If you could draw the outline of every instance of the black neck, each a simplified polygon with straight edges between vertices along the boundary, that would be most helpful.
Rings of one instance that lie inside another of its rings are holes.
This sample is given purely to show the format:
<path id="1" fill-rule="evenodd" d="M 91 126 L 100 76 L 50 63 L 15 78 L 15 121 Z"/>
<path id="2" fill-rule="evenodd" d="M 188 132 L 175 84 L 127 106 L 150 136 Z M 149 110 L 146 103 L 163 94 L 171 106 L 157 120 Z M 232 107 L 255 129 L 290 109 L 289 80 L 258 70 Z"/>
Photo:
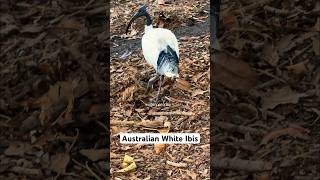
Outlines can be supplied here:
<path id="1" fill-rule="evenodd" d="M 145 16 L 146 18 L 145 23 L 147 26 L 152 25 L 152 18 L 151 17 L 147 12 Z"/>

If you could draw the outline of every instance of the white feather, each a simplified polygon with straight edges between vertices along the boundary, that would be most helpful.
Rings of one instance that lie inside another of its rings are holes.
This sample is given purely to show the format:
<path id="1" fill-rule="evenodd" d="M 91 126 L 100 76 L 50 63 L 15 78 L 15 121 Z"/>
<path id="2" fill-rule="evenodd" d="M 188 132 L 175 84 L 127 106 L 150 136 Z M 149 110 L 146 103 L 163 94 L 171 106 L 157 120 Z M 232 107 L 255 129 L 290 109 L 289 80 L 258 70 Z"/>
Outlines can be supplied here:
<path id="1" fill-rule="evenodd" d="M 145 26 L 145 32 L 142 38 L 142 46 L 143 54 L 148 64 L 152 65 L 157 71 L 157 65 L 158 57 L 161 51 L 165 49 L 166 49 L 167 45 L 169 45 L 176 53 L 179 58 L 179 56 L 178 41 L 174 34 L 170 30 L 161 28 L 153 28 L 151 24 L 150 26 Z"/>

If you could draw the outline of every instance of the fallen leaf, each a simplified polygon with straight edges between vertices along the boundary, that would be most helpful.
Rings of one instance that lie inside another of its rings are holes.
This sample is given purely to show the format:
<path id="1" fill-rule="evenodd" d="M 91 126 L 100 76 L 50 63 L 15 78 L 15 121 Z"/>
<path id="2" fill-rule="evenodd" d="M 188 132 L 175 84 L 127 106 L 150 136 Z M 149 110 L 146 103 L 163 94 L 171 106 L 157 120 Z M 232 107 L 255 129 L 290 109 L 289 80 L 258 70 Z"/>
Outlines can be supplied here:
<path id="1" fill-rule="evenodd" d="M 298 93 L 292 90 L 289 86 L 285 86 L 285 87 L 271 91 L 267 93 L 262 96 L 262 108 L 265 109 L 272 109 L 281 104 L 288 104 L 292 103 L 293 104 L 298 103 L 298 102 L 301 97 L 305 97 L 307 95 L 304 93 Z"/>
<path id="2" fill-rule="evenodd" d="M 11 156 L 24 156 L 26 152 L 27 153 L 30 152 L 32 148 L 30 144 L 19 142 L 12 142 L 8 148 L 4 151 L 4 155 Z"/>
<path id="3" fill-rule="evenodd" d="M 191 92 L 193 92 L 189 89 L 191 89 L 191 86 L 188 81 L 186 81 L 181 79 L 177 79 L 175 85 L 175 87 L 184 91 Z"/>
<path id="4" fill-rule="evenodd" d="M 85 156 L 92 161 L 96 161 L 106 159 L 107 157 L 107 153 L 108 153 L 106 149 L 83 149 L 79 151 L 80 153 L 81 154 Z"/>
<path id="5" fill-rule="evenodd" d="M 193 90 L 192 97 L 196 97 L 195 96 L 204 94 L 204 93 L 208 91 L 204 91 L 200 89 L 198 89 L 194 91 Z"/>
<path id="6" fill-rule="evenodd" d="M 286 67 L 289 71 L 293 72 L 293 73 L 298 75 L 305 74 L 308 72 L 307 68 L 305 64 L 307 62 L 300 62 L 298 63 L 293 65 L 287 66 Z"/>
<path id="7" fill-rule="evenodd" d="M 118 172 L 122 173 L 132 171 L 136 169 L 137 167 L 135 162 L 132 163 L 128 166 L 124 168 L 117 171 Z"/>
<path id="8" fill-rule="evenodd" d="M 128 155 L 125 155 L 123 161 L 124 162 L 130 164 L 134 162 L 134 158 Z"/>
<path id="9" fill-rule="evenodd" d="M 112 126 L 111 129 L 111 133 L 114 134 L 125 133 L 129 130 L 128 129 L 127 127 L 120 127 Z"/>
<path id="10" fill-rule="evenodd" d="M 247 63 L 228 54 L 221 52 L 216 52 L 216 54 L 211 56 L 211 60 L 214 64 L 213 76 L 213 80 L 215 83 L 219 83 L 231 89 L 246 91 L 248 91 L 256 85 L 257 77 L 256 73 L 255 73 Z"/>
<path id="11" fill-rule="evenodd" d="M 137 87 L 133 85 L 125 89 L 122 93 L 122 98 L 123 102 L 124 100 L 131 101 L 133 100 L 133 94 L 137 91 Z"/>
<path id="12" fill-rule="evenodd" d="M 305 139 L 305 135 L 303 135 L 307 132 L 304 130 L 299 128 L 289 127 L 287 128 L 275 130 L 265 135 L 260 144 L 263 145 L 268 143 L 268 142 L 281 136 L 288 135 L 292 137 L 297 138 Z"/>
<path id="13" fill-rule="evenodd" d="M 50 166 L 49 168 L 55 172 L 59 173 L 60 174 L 64 174 L 66 172 L 66 168 L 70 160 L 70 158 L 69 154 L 63 153 L 60 153 L 56 154 L 51 157 L 51 161 Z"/>

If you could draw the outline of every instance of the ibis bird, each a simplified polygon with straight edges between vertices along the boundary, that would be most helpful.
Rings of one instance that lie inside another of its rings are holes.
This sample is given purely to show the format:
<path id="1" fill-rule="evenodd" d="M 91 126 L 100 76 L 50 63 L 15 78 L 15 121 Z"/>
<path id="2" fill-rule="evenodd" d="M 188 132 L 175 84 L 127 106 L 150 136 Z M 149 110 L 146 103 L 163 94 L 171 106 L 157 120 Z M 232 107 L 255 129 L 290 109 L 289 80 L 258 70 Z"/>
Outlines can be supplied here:
<path id="1" fill-rule="evenodd" d="M 160 81 L 158 91 L 156 98 L 156 101 L 158 101 L 160 96 L 161 87 L 163 82 L 164 76 L 166 76 L 175 79 L 179 77 L 179 56 L 178 41 L 176 37 L 173 32 L 167 29 L 161 28 L 153 28 L 152 23 L 152 19 L 149 13 L 148 13 L 146 5 L 141 7 L 134 15 L 130 21 L 126 29 L 126 35 L 131 25 L 137 18 L 141 17 L 145 17 L 145 25 L 144 34 L 142 37 L 142 49 L 144 57 L 149 65 L 153 66 L 156 72 L 155 76 L 149 79 L 147 87 L 147 92 L 151 86 L 152 88 L 154 83 L 160 77 Z"/>

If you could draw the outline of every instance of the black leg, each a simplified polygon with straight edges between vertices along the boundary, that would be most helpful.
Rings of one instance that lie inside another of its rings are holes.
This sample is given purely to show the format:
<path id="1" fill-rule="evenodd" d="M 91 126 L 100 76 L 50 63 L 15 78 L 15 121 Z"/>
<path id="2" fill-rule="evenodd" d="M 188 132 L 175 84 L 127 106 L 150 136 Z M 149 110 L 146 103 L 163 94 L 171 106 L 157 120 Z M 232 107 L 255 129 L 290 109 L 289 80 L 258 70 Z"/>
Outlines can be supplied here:
<path id="1" fill-rule="evenodd" d="M 149 92 L 151 86 L 152 89 L 153 87 L 153 85 L 155 81 L 159 78 L 159 76 L 157 73 L 154 77 L 150 78 L 148 82 L 147 87 L 146 93 Z"/>
<path id="2" fill-rule="evenodd" d="M 160 79 L 158 91 L 156 98 L 156 102 L 160 99 L 161 85 L 162 87 L 163 81 L 164 76 L 162 75 L 161 74 Z"/>

